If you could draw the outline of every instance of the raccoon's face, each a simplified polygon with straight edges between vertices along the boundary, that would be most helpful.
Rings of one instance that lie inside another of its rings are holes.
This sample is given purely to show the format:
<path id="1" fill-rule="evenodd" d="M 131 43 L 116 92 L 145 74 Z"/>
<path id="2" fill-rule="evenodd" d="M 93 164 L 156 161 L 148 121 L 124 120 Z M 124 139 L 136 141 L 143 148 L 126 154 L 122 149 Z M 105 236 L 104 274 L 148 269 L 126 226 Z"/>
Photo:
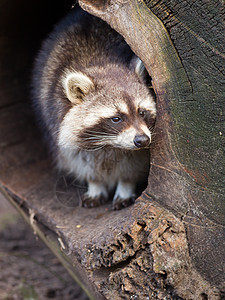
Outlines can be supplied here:
<path id="1" fill-rule="evenodd" d="M 156 112 L 154 97 L 146 86 L 138 81 L 132 82 L 132 78 L 128 78 L 128 81 L 123 84 L 114 84 L 112 78 L 110 84 L 106 82 L 103 86 L 94 84 L 91 78 L 79 72 L 73 72 L 66 76 L 63 83 L 66 95 L 73 105 L 69 111 L 65 116 L 60 128 L 59 137 L 59 143 L 60 147 L 73 148 L 79 148 L 87 150 L 96 150 L 107 146 L 129 150 L 136 150 L 147 147 L 151 144 L 153 126 L 154 127 Z"/>

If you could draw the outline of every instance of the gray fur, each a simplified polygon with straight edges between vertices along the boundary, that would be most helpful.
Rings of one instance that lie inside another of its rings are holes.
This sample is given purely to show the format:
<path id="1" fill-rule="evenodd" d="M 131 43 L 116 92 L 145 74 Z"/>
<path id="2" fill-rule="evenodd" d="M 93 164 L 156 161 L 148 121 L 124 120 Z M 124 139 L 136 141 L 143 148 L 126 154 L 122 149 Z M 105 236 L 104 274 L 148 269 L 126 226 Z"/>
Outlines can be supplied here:
<path id="1" fill-rule="evenodd" d="M 144 136 L 151 141 L 151 132 L 155 117 L 155 107 L 154 98 L 146 86 L 143 77 L 144 71 L 143 66 L 124 41 L 122 37 L 101 20 L 86 13 L 79 9 L 69 15 L 57 26 L 44 43 L 36 61 L 33 73 L 32 92 L 34 106 L 52 153 L 59 168 L 88 183 L 89 189 L 82 201 L 83 206 L 97 206 L 108 197 L 109 190 L 116 188 L 113 204 L 114 208 L 118 209 L 129 204 L 135 196 L 135 189 L 138 182 L 145 180 L 149 169 L 149 151 L 145 149 L 148 142 L 138 148 L 133 144 L 134 136 Z M 113 118 L 120 116 L 119 124 L 113 124 Z M 140 117 L 141 110 L 146 112 L 146 117 Z"/>

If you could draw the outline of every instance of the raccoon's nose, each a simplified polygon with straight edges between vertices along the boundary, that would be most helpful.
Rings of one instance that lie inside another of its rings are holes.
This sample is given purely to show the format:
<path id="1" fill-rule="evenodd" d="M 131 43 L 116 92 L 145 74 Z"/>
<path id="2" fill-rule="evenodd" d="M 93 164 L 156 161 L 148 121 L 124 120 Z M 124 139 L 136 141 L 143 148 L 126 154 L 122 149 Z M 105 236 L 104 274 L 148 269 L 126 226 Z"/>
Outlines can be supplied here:
<path id="1" fill-rule="evenodd" d="M 150 139 L 147 135 L 143 134 L 144 135 L 136 135 L 133 141 L 134 141 L 134 144 L 139 148 L 143 147 L 147 147 L 150 143 Z"/>

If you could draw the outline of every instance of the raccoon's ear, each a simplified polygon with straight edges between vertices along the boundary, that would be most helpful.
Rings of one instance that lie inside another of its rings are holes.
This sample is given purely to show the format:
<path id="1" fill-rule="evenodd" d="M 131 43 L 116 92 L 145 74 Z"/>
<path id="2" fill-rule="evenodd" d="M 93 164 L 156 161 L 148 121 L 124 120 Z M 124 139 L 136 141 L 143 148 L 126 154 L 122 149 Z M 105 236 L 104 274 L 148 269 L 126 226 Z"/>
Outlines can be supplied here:
<path id="1" fill-rule="evenodd" d="M 146 81 L 148 76 L 148 73 L 141 59 L 137 57 L 134 57 L 131 61 L 131 67 L 134 68 L 135 72 L 140 80 L 142 81 Z"/>
<path id="2" fill-rule="evenodd" d="M 94 86 L 93 82 L 92 81 L 89 77 L 84 74 L 80 72 L 75 72 L 67 74 L 63 81 L 63 83 L 66 95 L 69 100 L 74 104 L 80 104 L 82 101 L 85 95 L 87 95 Z"/>

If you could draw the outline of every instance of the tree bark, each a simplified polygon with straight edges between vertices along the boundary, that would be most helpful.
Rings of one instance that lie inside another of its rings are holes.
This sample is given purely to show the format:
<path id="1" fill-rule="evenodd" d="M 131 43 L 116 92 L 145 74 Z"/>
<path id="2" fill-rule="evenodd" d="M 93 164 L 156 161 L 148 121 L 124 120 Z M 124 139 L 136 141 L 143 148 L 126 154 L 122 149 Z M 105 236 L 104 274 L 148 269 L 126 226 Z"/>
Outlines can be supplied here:
<path id="1" fill-rule="evenodd" d="M 152 160 L 148 187 L 145 194 L 146 199 L 153 199 L 173 212 L 185 224 L 191 257 L 198 271 L 210 282 L 222 288 L 224 283 L 224 259 L 225 255 L 224 234 L 225 217 L 224 186 L 224 171 L 225 167 L 224 148 L 224 109 L 223 98 L 224 94 L 223 59 L 223 31 L 222 20 L 224 16 L 222 4 L 218 1 L 201 0 L 194 3 L 190 0 L 182 1 L 127 1 L 123 0 L 107 1 L 97 1 L 79 0 L 80 5 L 89 12 L 105 20 L 123 36 L 132 49 L 143 61 L 152 79 L 153 86 L 157 96 L 157 119 L 155 137 L 151 153 Z"/>

